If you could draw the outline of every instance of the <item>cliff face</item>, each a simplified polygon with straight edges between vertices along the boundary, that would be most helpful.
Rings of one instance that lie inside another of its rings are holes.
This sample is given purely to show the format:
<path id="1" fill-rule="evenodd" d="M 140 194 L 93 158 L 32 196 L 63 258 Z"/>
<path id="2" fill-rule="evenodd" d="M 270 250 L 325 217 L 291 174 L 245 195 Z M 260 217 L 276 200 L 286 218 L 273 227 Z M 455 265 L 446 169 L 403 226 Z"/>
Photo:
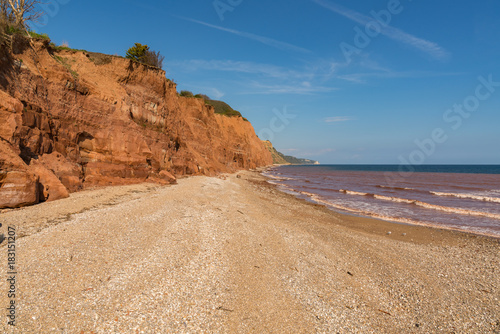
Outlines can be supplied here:
<path id="1" fill-rule="evenodd" d="M 263 143 L 267 149 L 271 154 L 273 162 L 273 164 L 284 165 L 291 164 L 284 159 L 283 154 L 282 154 L 275 149 L 271 142 L 267 140 L 268 141 L 263 141 Z"/>
<path id="2" fill-rule="evenodd" d="M 3 44 L 0 54 L 0 207 L 16 207 L 67 196 L 71 192 L 89 187 L 150 181 L 166 183 L 175 182 L 175 175 L 210 175 L 271 164 L 272 156 L 257 137 L 251 124 L 240 117 L 230 117 L 214 114 L 213 107 L 206 105 L 202 99 L 178 97 L 175 84 L 165 78 L 164 71 L 117 57 L 85 52 L 51 50 L 47 41 L 35 41 L 36 54 L 26 41 L 16 37 L 8 47 Z"/>
<path id="3" fill-rule="evenodd" d="M 284 155 L 284 154 L 276 150 L 270 141 L 263 141 L 264 145 L 271 154 L 273 162 L 273 164 L 284 165 L 316 165 L 321 164 L 317 161 L 308 159 L 301 158 L 297 158 L 293 156 Z"/>

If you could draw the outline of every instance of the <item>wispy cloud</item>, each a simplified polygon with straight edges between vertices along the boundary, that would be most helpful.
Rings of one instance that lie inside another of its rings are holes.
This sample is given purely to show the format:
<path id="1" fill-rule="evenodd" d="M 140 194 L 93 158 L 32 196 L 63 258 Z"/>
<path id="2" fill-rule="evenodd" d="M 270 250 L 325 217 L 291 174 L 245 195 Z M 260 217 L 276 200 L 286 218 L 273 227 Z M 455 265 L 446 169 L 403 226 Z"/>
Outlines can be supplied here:
<path id="1" fill-rule="evenodd" d="M 446 73 L 442 72 L 422 71 L 395 71 L 387 70 L 389 71 L 356 73 L 352 74 L 339 75 L 338 78 L 344 80 L 349 81 L 355 83 L 366 83 L 368 78 L 394 79 L 403 78 L 421 78 L 438 77 L 451 76 L 462 75 L 463 73 L 456 72 Z"/>
<path id="2" fill-rule="evenodd" d="M 287 51 L 291 51 L 303 53 L 311 53 L 311 51 L 304 48 L 263 36 L 258 35 L 251 33 L 240 31 L 219 26 L 215 25 L 205 22 L 190 18 L 182 17 L 178 17 L 184 20 L 188 21 L 202 25 L 215 29 L 233 34 L 242 37 L 256 41 L 269 46 Z"/>
<path id="3" fill-rule="evenodd" d="M 201 92 L 204 94 L 208 95 L 210 98 L 218 100 L 219 99 L 226 95 L 224 92 L 212 86 L 202 85 L 186 85 L 185 88 L 192 90 L 196 92 Z"/>
<path id="4" fill-rule="evenodd" d="M 337 116 L 333 117 L 328 117 L 324 119 L 325 124 L 326 123 L 330 123 L 343 122 L 356 120 L 356 118 L 348 116 Z"/>
<path id="5" fill-rule="evenodd" d="M 338 89 L 334 87 L 320 86 L 315 86 L 308 82 L 305 82 L 301 84 L 291 85 L 288 84 L 266 85 L 254 82 L 252 85 L 252 90 L 248 92 L 241 94 L 255 94 L 259 95 L 274 94 L 287 94 L 306 95 L 310 95 L 318 93 L 324 93 L 334 91 Z"/>
<path id="6" fill-rule="evenodd" d="M 403 30 L 389 26 L 382 26 L 381 33 L 387 37 L 404 44 L 408 45 L 421 51 L 431 56 L 436 59 L 443 60 L 448 59 L 450 55 L 449 52 L 436 43 L 420 38 L 405 32 Z M 362 25 L 365 25 L 375 20 L 372 18 L 339 5 L 325 0 L 311 0 L 321 6 L 345 17 L 353 21 Z"/>
<path id="7" fill-rule="evenodd" d="M 240 93 L 245 95 L 250 94 L 264 95 L 265 94 L 290 94 L 309 95 L 319 93 L 331 92 L 338 89 L 325 84 L 333 75 L 336 65 L 332 62 L 328 62 L 322 61 L 316 64 L 311 63 L 299 69 L 291 69 L 277 65 L 245 61 L 223 60 L 207 60 L 193 59 L 195 60 L 172 61 L 167 63 L 167 67 L 189 72 L 210 71 L 215 71 L 239 73 L 246 75 L 246 80 L 238 80 L 238 85 L 244 87 L 244 91 Z"/>
<path id="8" fill-rule="evenodd" d="M 168 64 L 177 68 L 182 68 L 187 71 L 193 71 L 206 70 L 213 71 L 236 72 L 250 74 L 254 74 L 277 78 L 290 79 L 292 78 L 305 80 L 314 78 L 314 73 L 311 71 L 298 71 L 274 65 L 245 61 L 223 60 L 206 60 L 195 59 L 191 60 L 187 60 L 178 62 L 170 62 Z"/>

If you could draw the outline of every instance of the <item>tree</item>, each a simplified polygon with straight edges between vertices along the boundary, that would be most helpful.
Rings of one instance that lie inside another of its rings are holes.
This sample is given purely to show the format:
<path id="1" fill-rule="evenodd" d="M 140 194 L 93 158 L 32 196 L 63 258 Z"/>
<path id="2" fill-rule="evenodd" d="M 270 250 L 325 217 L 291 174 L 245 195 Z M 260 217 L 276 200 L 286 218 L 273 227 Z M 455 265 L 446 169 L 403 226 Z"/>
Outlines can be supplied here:
<path id="1" fill-rule="evenodd" d="M 160 51 L 151 51 L 149 46 L 140 44 L 141 43 L 135 43 L 135 45 L 129 49 L 126 54 L 126 58 L 155 67 L 162 68 L 164 59 L 164 56 L 160 55 Z"/>
<path id="2" fill-rule="evenodd" d="M 148 50 L 149 52 L 149 48 L 147 45 L 143 45 L 139 43 L 135 43 L 134 47 L 129 48 L 126 54 L 126 58 L 143 63 L 145 63 L 147 57 L 146 54 Z"/>
<path id="3" fill-rule="evenodd" d="M 4 28 L 13 21 L 12 13 L 10 9 L 10 6 L 7 0 L 0 0 L 0 25 Z"/>
<path id="4" fill-rule="evenodd" d="M 9 24 L 13 24 L 17 28 L 28 30 L 28 22 L 36 22 L 44 13 L 36 7 L 43 2 L 40 0 L 0 0 L 1 4 L 2 16 Z"/>

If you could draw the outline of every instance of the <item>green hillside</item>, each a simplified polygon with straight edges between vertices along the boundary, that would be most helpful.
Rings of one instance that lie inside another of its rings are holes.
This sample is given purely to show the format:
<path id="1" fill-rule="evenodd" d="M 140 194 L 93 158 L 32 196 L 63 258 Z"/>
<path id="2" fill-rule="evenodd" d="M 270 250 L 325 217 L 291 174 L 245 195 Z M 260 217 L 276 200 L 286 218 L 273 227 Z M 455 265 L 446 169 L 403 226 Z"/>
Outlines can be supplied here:
<path id="1" fill-rule="evenodd" d="M 273 159 L 273 164 L 288 165 L 310 165 L 319 164 L 319 162 L 314 160 L 292 157 L 294 156 L 288 156 L 283 154 L 275 149 L 270 141 L 263 141 L 264 144 L 271 154 Z"/>

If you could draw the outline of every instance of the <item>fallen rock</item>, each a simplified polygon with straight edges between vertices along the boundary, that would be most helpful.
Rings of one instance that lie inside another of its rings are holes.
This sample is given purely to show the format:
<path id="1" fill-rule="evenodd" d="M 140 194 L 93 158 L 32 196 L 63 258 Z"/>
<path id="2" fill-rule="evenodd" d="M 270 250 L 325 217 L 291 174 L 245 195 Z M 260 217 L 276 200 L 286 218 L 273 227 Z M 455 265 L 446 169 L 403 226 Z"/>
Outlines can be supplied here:
<path id="1" fill-rule="evenodd" d="M 31 172 L 39 177 L 39 201 L 51 201 L 55 200 L 69 197 L 69 193 L 65 186 L 61 182 L 53 172 L 48 169 L 40 162 L 36 160 L 32 160 L 29 169 Z"/>
<path id="2" fill-rule="evenodd" d="M 16 208 L 29 205 L 37 204 L 39 201 L 38 191 L 39 185 L 39 178 L 31 173 L 24 171 L 0 171 L 0 208 Z"/>
<path id="3" fill-rule="evenodd" d="M 35 204 L 39 202 L 38 191 L 38 177 L 33 174 L 28 172 L 28 167 L 20 157 L 13 146 L 6 142 L 0 140 L 0 209 L 7 208 L 15 208 Z"/>
<path id="4" fill-rule="evenodd" d="M 162 179 L 169 182 L 171 184 L 175 184 L 177 181 L 175 177 L 170 173 L 164 170 L 163 170 L 159 172 L 160 179 Z"/>
<path id="5" fill-rule="evenodd" d="M 53 172 L 70 193 L 78 191 L 83 188 L 83 174 L 81 166 L 76 163 L 70 161 L 58 152 L 53 152 L 53 153 L 40 156 L 39 161 L 42 164 L 48 169 Z"/>

